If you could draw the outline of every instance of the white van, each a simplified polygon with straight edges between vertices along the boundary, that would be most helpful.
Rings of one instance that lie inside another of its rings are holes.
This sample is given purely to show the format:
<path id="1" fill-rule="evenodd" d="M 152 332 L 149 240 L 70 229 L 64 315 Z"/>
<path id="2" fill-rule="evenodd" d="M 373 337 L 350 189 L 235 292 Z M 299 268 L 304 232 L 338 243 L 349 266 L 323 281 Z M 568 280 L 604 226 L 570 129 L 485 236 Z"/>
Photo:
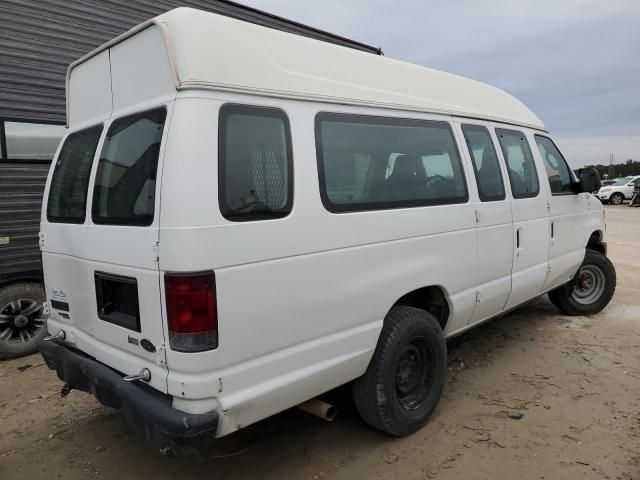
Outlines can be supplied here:
<path id="1" fill-rule="evenodd" d="M 103 403 L 123 410 L 128 421 L 155 447 L 167 452 L 198 439 L 220 437 L 352 381 L 355 403 L 365 422 L 393 435 L 407 435 L 422 427 L 434 410 L 446 381 L 446 339 L 549 291 L 553 302 L 568 314 L 595 314 L 607 305 L 615 289 L 615 271 L 606 254 L 603 206 L 591 193 L 600 185 L 594 170 L 584 170 L 578 182 L 539 119 L 519 101 L 495 88 L 457 76 L 191 9 L 179 8 L 140 25 L 70 65 L 67 84 L 69 129 L 49 175 L 40 227 L 51 338 L 40 345 L 46 361 L 70 387 L 93 393 Z"/>

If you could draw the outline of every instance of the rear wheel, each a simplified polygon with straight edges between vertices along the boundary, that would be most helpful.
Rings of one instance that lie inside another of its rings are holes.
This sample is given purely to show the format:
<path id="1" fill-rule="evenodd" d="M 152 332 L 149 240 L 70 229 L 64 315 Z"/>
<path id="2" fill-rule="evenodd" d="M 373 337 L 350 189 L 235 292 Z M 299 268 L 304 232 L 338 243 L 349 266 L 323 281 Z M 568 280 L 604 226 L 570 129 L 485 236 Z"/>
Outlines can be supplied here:
<path id="1" fill-rule="evenodd" d="M 42 314 L 42 304 L 44 300 L 44 293 L 40 284 L 34 283 L 17 283 L 0 288 L 0 358 L 11 358 L 34 353 L 37 349 L 38 344 L 46 334 L 46 322 Z"/>
<path id="2" fill-rule="evenodd" d="M 624 198 L 623 194 L 619 193 L 615 193 L 610 196 L 609 202 L 614 205 L 619 205 L 623 203 L 624 199 Z"/>
<path id="3" fill-rule="evenodd" d="M 372 359 L 364 375 L 353 383 L 353 394 L 356 407 L 364 421 L 378 429 L 396 436 L 404 436 L 413 433 L 425 424 L 435 409 L 441 396 L 446 380 L 447 357 L 445 340 L 442 330 L 434 316 L 424 310 L 405 306 L 393 307 L 387 316 Z"/>
<path id="4" fill-rule="evenodd" d="M 570 282 L 548 293 L 551 302 L 563 312 L 569 315 L 590 315 L 600 312 L 611 300 L 615 291 L 616 281 L 616 274 L 614 266 L 606 256 L 599 252 L 587 249 L 584 260 L 578 272 Z"/>

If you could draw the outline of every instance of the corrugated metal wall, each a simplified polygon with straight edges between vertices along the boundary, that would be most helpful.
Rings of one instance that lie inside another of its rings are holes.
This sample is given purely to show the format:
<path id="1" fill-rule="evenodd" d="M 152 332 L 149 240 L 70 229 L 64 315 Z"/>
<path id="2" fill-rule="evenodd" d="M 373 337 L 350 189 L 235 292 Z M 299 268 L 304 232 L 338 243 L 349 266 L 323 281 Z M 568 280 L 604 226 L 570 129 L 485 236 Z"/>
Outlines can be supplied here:
<path id="1" fill-rule="evenodd" d="M 178 6 L 187 6 L 215 12 L 259 24 L 377 54 L 382 54 L 378 49 L 224 0 L 0 0 L 0 120 L 65 124 L 65 81 L 67 65 L 105 42 L 146 20 Z M 0 282 L 13 272 L 39 271 L 40 266 L 38 236 L 41 202 L 49 164 L 0 160 Z"/>
<path id="2" fill-rule="evenodd" d="M 18 272 L 39 271 L 40 267 L 40 255 L 38 243 L 38 234 L 43 191 L 49 166 L 47 163 L 19 163 L 0 163 L 0 281 L 4 275 Z"/>
<path id="3" fill-rule="evenodd" d="M 65 82 L 66 68 L 70 63 L 98 46 L 141 22 L 178 6 L 188 6 L 219 13 L 244 20 L 374 53 L 382 53 L 378 49 L 230 2 L 217 0 L 0 0 L 0 118 L 44 122 L 65 123 Z"/>

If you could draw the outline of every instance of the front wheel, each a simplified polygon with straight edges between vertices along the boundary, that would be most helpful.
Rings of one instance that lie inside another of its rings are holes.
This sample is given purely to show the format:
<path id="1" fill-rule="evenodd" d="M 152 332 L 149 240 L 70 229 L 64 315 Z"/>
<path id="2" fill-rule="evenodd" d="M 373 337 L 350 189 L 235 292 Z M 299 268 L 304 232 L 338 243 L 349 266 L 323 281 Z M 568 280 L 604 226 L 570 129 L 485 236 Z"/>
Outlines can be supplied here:
<path id="1" fill-rule="evenodd" d="M 624 196 L 620 193 L 616 193 L 612 194 L 608 202 L 614 205 L 618 205 L 622 204 L 624 200 Z"/>
<path id="2" fill-rule="evenodd" d="M 356 407 L 363 420 L 375 428 L 395 436 L 406 436 L 416 431 L 426 423 L 438 404 L 446 381 L 447 359 L 446 345 L 443 332 L 435 317 L 423 310 L 406 306 L 396 306 L 388 313 L 372 359 L 364 375 L 353 383 L 353 396 Z"/>
<path id="3" fill-rule="evenodd" d="M 616 284 L 616 274 L 614 266 L 606 256 L 599 252 L 587 249 L 583 263 L 574 278 L 566 284 L 553 290 L 548 294 L 552 303 L 564 313 L 568 315 L 594 315 L 606 307 L 614 295 Z"/>

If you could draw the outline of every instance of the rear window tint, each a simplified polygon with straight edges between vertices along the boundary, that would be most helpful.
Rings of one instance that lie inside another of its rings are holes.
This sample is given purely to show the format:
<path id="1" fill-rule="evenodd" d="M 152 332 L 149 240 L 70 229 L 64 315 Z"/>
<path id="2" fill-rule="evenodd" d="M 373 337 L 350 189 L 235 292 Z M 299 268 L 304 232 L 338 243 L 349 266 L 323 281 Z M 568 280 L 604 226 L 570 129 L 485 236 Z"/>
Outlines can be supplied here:
<path id="1" fill-rule="evenodd" d="M 89 179 L 92 163 L 103 128 L 104 126 L 100 125 L 70 134 L 66 139 L 58 156 L 51 182 L 47 206 L 47 218 L 50 223 L 83 223 L 85 219 L 85 213 Z"/>
<path id="2" fill-rule="evenodd" d="M 92 206 L 92 218 L 94 223 L 101 224 L 147 226 L 153 222 L 155 201 L 155 192 L 158 158 L 167 109 L 161 108 L 117 119 L 109 127 L 101 153 L 94 186 Z"/>
<path id="3" fill-rule="evenodd" d="M 233 221 L 264 220 L 284 217 L 291 211 L 293 200 L 293 172 L 291 142 L 288 118 L 282 110 L 274 108 L 234 105 L 224 105 L 220 111 L 219 138 L 219 204 L 222 215 L 227 219 Z"/>

